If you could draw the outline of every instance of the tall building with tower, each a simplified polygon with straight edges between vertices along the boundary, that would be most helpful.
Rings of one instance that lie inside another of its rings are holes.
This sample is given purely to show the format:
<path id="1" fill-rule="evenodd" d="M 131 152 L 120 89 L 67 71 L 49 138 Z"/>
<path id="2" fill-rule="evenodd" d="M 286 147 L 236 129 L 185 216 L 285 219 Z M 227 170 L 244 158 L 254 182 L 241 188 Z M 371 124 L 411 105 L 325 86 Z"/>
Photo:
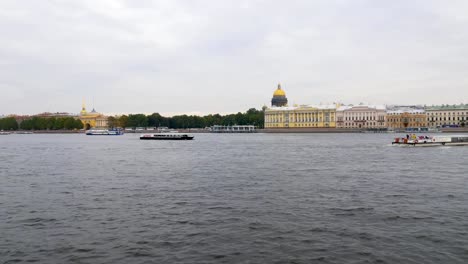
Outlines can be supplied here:
<path id="1" fill-rule="evenodd" d="M 82 106 L 79 117 L 78 117 L 83 124 L 84 128 L 87 130 L 91 128 L 101 127 L 100 128 L 108 127 L 108 117 L 100 113 L 99 113 L 93 108 L 91 112 L 87 112 L 85 103 L 83 100 Z"/>
<path id="2" fill-rule="evenodd" d="M 264 110 L 264 127 L 267 128 L 332 128 L 336 127 L 336 105 L 311 105 L 289 106 L 286 104 L 288 103 L 285 92 L 282 89 L 280 83 L 274 93 L 271 102 L 271 107 Z"/>

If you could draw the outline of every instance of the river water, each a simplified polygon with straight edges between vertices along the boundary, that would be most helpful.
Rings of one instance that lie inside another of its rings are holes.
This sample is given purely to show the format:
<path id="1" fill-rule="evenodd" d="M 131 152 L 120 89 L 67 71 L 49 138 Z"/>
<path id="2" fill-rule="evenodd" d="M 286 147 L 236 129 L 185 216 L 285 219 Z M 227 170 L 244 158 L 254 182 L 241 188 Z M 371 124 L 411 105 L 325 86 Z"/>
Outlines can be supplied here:
<path id="1" fill-rule="evenodd" d="M 468 263 L 468 147 L 409 148 L 388 145 L 396 134 L 196 134 L 194 141 L 141 141 L 133 134 L 111 137 L 76 135 L 35 135 L 0 135 L 0 263 L 30 262 L 49 263 Z"/>

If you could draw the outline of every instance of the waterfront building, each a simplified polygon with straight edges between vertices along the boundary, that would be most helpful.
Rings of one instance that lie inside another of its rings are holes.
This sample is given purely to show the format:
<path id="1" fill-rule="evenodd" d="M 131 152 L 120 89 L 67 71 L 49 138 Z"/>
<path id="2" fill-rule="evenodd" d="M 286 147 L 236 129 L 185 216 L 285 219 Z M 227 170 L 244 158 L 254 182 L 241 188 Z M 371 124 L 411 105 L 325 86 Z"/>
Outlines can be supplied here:
<path id="1" fill-rule="evenodd" d="M 387 128 L 385 119 L 386 113 L 386 107 L 383 105 L 350 105 L 348 106 L 341 106 L 337 108 L 336 113 L 336 127 L 339 128 L 366 129 L 383 129 Z"/>
<path id="2" fill-rule="evenodd" d="M 286 95 L 280 84 L 278 84 L 278 88 L 274 92 L 272 100 L 272 106 L 269 108 L 264 108 L 264 127 L 267 128 L 336 128 L 336 105 L 313 105 L 287 106 L 287 100 Z"/>
<path id="3" fill-rule="evenodd" d="M 278 86 L 273 95 L 273 97 L 271 101 L 271 106 L 274 107 L 280 107 L 287 106 L 288 100 L 287 100 L 285 92 L 281 89 L 281 85 L 279 83 Z"/>
<path id="4" fill-rule="evenodd" d="M 87 112 L 86 109 L 85 103 L 83 101 L 82 108 L 82 109 L 78 118 L 83 124 L 85 129 L 88 130 L 91 128 L 103 128 L 108 127 L 108 117 L 100 113 L 99 113 L 93 108 L 91 112 Z"/>
<path id="5" fill-rule="evenodd" d="M 409 130 L 414 129 L 427 128 L 427 123 L 426 114 L 424 109 L 406 108 L 401 108 L 387 111 L 386 119 L 387 127 L 396 130 Z"/>
<path id="6" fill-rule="evenodd" d="M 300 105 L 302 106 L 284 107 L 272 107 L 265 110 L 265 128 L 336 128 L 336 105 L 320 105 L 316 106 L 308 105 Z"/>
<path id="7" fill-rule="evenodd" d="M 468 104 L 461 104 L 457 105 L 448 105 L 434 106 L 426 107 L 427 122 L 429 127 L 434 128 L 444 127 L 449 126 L 455 127 L 460 126 L 458 127 L 463 127 L 467 126 L 468 120 Z"/>

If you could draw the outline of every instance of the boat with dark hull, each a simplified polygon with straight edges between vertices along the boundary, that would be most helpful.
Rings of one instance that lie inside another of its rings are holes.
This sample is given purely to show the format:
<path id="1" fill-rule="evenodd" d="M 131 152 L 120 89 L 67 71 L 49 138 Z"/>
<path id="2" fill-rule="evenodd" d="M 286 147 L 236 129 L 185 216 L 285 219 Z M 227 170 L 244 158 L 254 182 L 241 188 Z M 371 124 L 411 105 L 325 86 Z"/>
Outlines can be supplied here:
<path id="1" fill-rule="evenodd" d="M 391 145 L 397 145 L 421 147 L 440 146 L 468 146 L 468 135 L 456 135 L 452 136 L 445 135 L 441 136 L 421 136 L 413 138 L 395 138 Z"/>
<path id="2" fill-rule="evenodd" d="M 91 129 L 86 131 L 86 135 L 107 135 L 105 136 L 124 135 L 123 130 L 119 129 Z"/>
<path id="3" fill-rule="evenodd" d="M 140 136 L 140 140 L 191 140 L 195 137 L 187 134 L 171 133 L 156 133 L 154 134 L 145 134 Z"/>

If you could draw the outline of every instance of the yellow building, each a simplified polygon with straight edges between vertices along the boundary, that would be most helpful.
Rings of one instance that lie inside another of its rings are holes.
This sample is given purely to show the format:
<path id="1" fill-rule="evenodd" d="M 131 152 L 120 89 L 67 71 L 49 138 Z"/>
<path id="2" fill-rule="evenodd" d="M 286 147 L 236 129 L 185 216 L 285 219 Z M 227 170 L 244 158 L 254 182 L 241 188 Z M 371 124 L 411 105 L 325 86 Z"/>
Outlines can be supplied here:
<path id="1" fill-rule="evenodd" d="M 336 128 L 336 105 L 319 105 L 315 106 L 307 105 L 295 106 L 291 107 L 281 104 L 282 106 L 275 106 L 275 102 L 280 92 L 281 99 L 286 97 L 285 92 L 278 85 L 278 89 L 274 92 L 272 102 L 272 108 L 265 108 L 264 125 L 265 128 Z"/>
<path id="2" fill-rule="evenodd" d="M 108 117 L 103 115 L 103 114 L 96 112 L 94 108 L 91 112 L 87 112 L 86 109 L 84 102 L 83 102 L 79 117 L 78 117 L 83 124 L 85 129 L 87 130 L 91 128 L 98 128 L 96 127 L 103 128 L 108 127 Z"/>
<path id="3" fill-rule="evenodd" d="M 303 105 L 305 106 L 291 107 L 273 107 L 265 110 L 265 128 L 336 128 L 336 105 L 312 106 Z"/>
<path id="4" fill-rule="evenodd" d="M 427 119 L 425 111 L 420 109 L 398 109 L 400 110 L 387 111 L 386 121 L 388 128 L 397 129 L 425 128 L 427 127 Z"/>

